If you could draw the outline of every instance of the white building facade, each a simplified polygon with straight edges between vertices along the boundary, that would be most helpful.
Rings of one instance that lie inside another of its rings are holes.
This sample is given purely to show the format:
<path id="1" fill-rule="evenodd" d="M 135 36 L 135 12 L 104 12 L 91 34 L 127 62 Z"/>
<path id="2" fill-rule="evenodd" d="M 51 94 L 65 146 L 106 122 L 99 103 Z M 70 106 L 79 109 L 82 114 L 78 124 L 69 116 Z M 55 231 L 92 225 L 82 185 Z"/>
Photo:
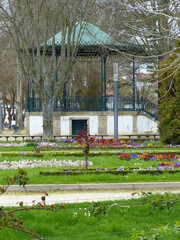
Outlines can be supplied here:
<path id="1" fill-rule="evenodd" d="M 114 112 L 106 112 L 55 112 L 53 116 L 53 135 L 56 136 L 66 135 L 67 136 L 75 135 L 76 130 L 84 129 L 84 125 L 88 124 L 88 130 L 90 135 L 105 135 L 114 136 Z M 158 121 L 146 114 L 141 112 L 133 111 L 124 111 L 118 113 L 118 135 L 123 136 L 121 135 L 136 134 L 145 134 L 147 133 L 158 134 Z M 26 126 L 26 134 L 33 136 L 39 136 L 43 134 L 43 119 L 42 112 L 29 112 L 26 116 L 27 121 Z M 78 125 L 78 129 L 76 129 Z"/>

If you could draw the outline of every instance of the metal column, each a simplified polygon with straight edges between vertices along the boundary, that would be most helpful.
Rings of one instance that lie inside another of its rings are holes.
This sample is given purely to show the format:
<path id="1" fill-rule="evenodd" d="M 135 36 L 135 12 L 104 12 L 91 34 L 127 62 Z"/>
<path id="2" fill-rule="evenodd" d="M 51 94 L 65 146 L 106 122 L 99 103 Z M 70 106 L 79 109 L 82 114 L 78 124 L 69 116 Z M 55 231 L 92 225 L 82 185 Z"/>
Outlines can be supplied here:
<path id="1" fill-rule="evenodd" d="M 27 112 L 30 112 L 30 101 L 29 88 L 29 84 L 28 82 L 27 91 Z"/>
<path id="2" fill-rule="evenodd" d="M 57 113 L 57 107 L 58 109 L 57 103 L 57 99 L 55 99 L 55 110 Z M 56 84 L 58 81 L 58 71 L 56 71 Z M 57 48 L 56 50 L 56 68 L 57 66 Z"/>
<path id="3" fill-rule="evenodd" d="M 64 83 L 63 95 L 64 107 L 64 111 L 66 111 L 66 83 Z"/>
<path id="4" fill-rule="evenodd" d="M 104 110 L 106 110 L 106 56 L 104 56 Z"/>
<path id="5" fill-rule="evenodd" d="M 104 107 L 103 106 L 103 101 L 104 103 L 103 98 L 104 98 L 103 95 L 104 97 L 103 90 L 103 71 L 104 57 L 103 52 L 101 52 L 101 110 L 102 112 Z"/>
<path id="6" fill-rule="evenodd" d="M 133 110 L 134 112 L 136 108 L 135 107 L 135 94 L 136 96 L 135 89 L 135 59 L 133 56 Z"/>
<path id="7" fill-rule="evenodd" d="M 34 112 L 35 104 L 35 94 L 33 88 L 32 91 L 32 106 Z M 33 82 L 34 82 L 34 81 L 33 80 Z"/>
<path id="8" fill-rule="evenodd" d="M 2 101 L 0 101 L 0 134 L 2 134 L 2 126 L 3 122 L 2 109 Z M 4 107 L 5 109 L 5 106 Z"/>

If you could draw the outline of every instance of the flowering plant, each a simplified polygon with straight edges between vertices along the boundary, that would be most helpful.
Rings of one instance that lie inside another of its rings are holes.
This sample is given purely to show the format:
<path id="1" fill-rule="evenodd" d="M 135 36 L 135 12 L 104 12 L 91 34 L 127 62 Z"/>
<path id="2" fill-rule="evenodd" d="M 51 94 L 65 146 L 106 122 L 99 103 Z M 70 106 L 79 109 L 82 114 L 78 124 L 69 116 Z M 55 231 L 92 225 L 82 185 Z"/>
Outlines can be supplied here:
<path id="1" fill-rule="evenodd" d="M 90 134 L 88 132 L 88 125 L 86 125 L 84 131 L 80 131 L 78 135 L 75 139 L 76 142 L 81 146 L 83 151 L 85 155 L 85 161 L 86 163 L 85 168 L 87 171 L 88 167 L 88 155 L 90 148 L 90 146 L 94 143 L 95 139 L 95 138 L 90 137 Z"/>
<path id="2" fill-rule="evenodd" d="M 123 153 L 119 154 L 118 158 L 123 160 L 127 160 L 129 161 L 131 159 L 139 159 L 147 161 L 150 160 L 164 161 L 165 160 L 171 162 L 171 161 L 175 161 L 180 159 L 180 156 L 178 155 L 168 153 L 164 154 L 158 154 L 146 153 L 144 152 L 139 154 Z"/>
<path id="3" fill-rule="evenodd" d="M 52 167 L 58 168 L 56 167 L 65 167 L 63 166 L 72 167 L 78 167 L 85 166 L 85 161 L 82 161 L 78 160 L 74 162 L 70 160 L 60 160 L 52 159 L 49 161 L 42 160 L 38 160 L 34 159 L 35 160 L 25 160 L 15 161 L 9 162 L 11 161 L 6 161 L 6 160 L 0 163 L 0 169 L 10 169 L 27 168 L 35 168 L 39 167 L 43 168 Z M 90 166 L 94 164 L 91 162 L 86 163 Z"/>

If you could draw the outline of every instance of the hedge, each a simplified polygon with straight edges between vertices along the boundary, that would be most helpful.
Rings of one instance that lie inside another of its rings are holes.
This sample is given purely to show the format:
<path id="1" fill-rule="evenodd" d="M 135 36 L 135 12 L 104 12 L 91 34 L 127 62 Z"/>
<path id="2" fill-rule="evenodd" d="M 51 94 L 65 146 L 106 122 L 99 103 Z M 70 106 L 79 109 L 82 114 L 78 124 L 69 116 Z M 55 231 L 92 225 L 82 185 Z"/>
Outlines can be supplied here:
<path id="1" fill-rule="evenodd" d="M 61 150 L 59 151 L 42 151 L 39 153 L 29 151 L 25 152 L 21 151 L 11 152 L 0 152 L 0 156 L 36 156 L 38 157 L 46 155 L 57 156 L 76 156 L 80 157 L 85 155 L 84 154 L 82 151 L 67 151 Z M 123 152 L 119 150 L 120 151 L 90 151 L 88 155 L 91 156 L 110 155 L 110 156 L 124 153 L 139 154 L 143 152 L 141 151 L 134 151 L 132 150 Z M 168 153 L 175 154 L 179 154 L 180 152 L 180 150 L 177 150 L 173 149 L 168 151 L 163 150 L 161 151 L 153 150 L 145 151 L 145 153 L 163 154 Z"/>
<path id="2" fill-rule="evenodd" d="M 165 171 L 159 170 L 141 170 L 136 169 L 132 170 L 69 170 L 51 171 L 40 171 L 39 174 L 43 176 L 49 176 L 66 175 L 70 175 L 72 176 L 77 175 L 81 175 L 98 174 L 96 175 L 104 174 L 121 175 L 126 175 L 134 173 L 144 175 L 149 174 L 153 175 L 157 175 L 165 173 L 170 173 L 174 174 L 176 173 L 180 173 L 180 170 L 163 170 Z"/>

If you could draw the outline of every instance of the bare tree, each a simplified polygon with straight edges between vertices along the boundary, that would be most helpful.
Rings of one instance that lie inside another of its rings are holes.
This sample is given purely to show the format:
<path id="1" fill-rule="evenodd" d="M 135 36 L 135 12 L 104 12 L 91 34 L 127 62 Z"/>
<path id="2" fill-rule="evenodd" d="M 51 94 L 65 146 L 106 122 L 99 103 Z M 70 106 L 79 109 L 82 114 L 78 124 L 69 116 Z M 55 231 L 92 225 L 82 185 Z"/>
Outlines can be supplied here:
<path id="1" fill-rule="evenodd" d="M 15 59 L 15 51 L 13 47 L 12 41 L 9 40 L 9 36 L 6 34 L 2 34 L 0 40 L 1 47 L 0 50 L 1 59 L 0 60 L 0 92 L 1 98 L 3 102 L 3 122 L 8 112 L 8 118 L 9 126 L 7 127 L 11 128 L 11 123 L 13 117 L 14 119 L 14 112 L 16 93 L 16 81 L 14 73 L 16 68 Z"/>
<path id="2" fill-rule="evenodd" d="M 168 56 L 169 52 L 173 49 L 175 40 L 178 39 L 179 33 L 179 26 L 180 22 L 179 15 L 180 11 L 177 0 L 148 0 L 144 1 L 136 0 L 130 0 L 118 1 L 120 6 L 122 6 L 127 15 L 127 21 L 124 21 L 122 24 L 128 29 L 131 36 L 131 40 L 135 41 L 139 44 L 144 44 L 146 50 L 149 55 L 154 56 L 154 63 L 156 60 L 156 64 L 159 65 L 159 59 L 165 56 Z"/>
<path id="3" fill-rule="evenodd" d="M 128 56 L 131 57 L 136 57 L 141 62 L 153 62 L 155 69 L 156 74 L 159 68 L 160 61 L 162 58 L 166 58 L 173 52 L 177 51 L 177 47 L 174 43 L 179 39 L 180 33 L 180 9 L 179 0 L 144 0 L 146 1 L 138 0 L 112 0 L 111 2 L 105 1 L 101 1 L 100 7 L 104 14 L 107 20 L 106 12 L 107 12 L 113 9 L 112 6 L 116 6 L 111 15 L 112 20 L 108 23 L 106 22 L 107 27 L 111 27 L 111 31 L 117 39 L 125 39 L 129 42 L 135 42 L 141 46 L 143 45 L 147 56 L 139 56 L 135 53 Z M 154 77 L 149 81 L 154 82 L 158 82 L 158 85 L 160 85 L 160 81 L 158 81 L 158 76 L 154 73 Z M 120 14 L 117 14 L 119 10 Z"/>
<path id="4" fill-rule="evenodd" d="M 1 3 L 1 14 L 3 21 L 3 26 L 5 30 L 9 32 L 15 45 L 18 56 L 18 63 L 21 68 L 22 73 L 25 75 L 36 94 L 38 95 L 42 103 L 43 109 L 43 137 L 46 139 L 52 139 L 53 135 L 53 111 L 56 99 L 56 98 L 63 87 L 64 83 L 68 81 L 71 75 L 76 55 L 79 42 L 85 25 L 85 21 L 80 21 L 85 14 L 82 15 L 82 5 L 84 10 L 89 5 L 88 1 L 66 0 L 15 0 L 17 1 L 8 0 L 8 3 Z M 62 32 L 58 35 L 56 33 L 60 31 Z M 60 42 L 56 42 L 58 37 Z"/>

